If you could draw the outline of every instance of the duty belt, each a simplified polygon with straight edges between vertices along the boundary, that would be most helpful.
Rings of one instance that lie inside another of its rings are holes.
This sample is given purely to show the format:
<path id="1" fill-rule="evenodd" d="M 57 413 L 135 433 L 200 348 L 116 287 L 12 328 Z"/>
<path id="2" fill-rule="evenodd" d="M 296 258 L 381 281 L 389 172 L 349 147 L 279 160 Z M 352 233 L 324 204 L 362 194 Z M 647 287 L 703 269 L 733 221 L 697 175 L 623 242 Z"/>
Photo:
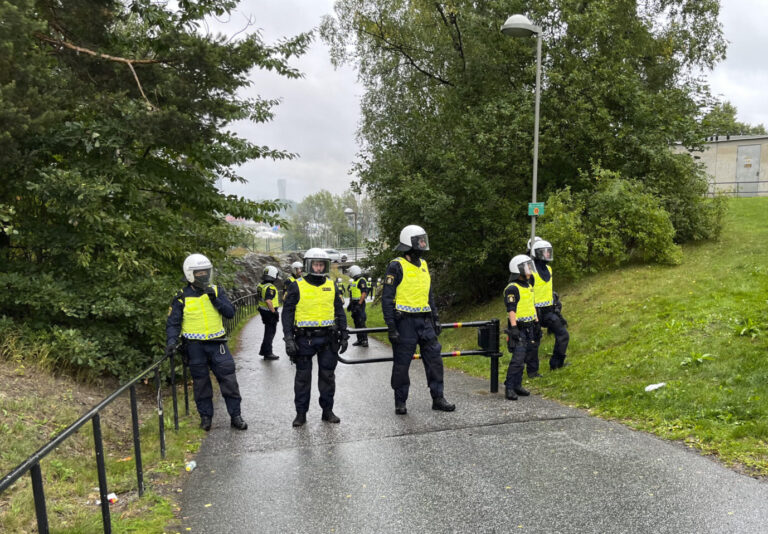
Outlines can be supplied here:
<path id="1" fill-rule="evenodd" d="M 332 327 L 317 328 L 297 327 L 296 330 L 296 335 L 299 336 L 303 335 L 306 336 L 321 336 L 330 335 L 332 331 Z"/>
<path id="2" fill-rule="evenodd" d="M 534 326 L 535 322 L 536 321 L 518 321 L 517 323 L 517 327 L 520 328 L 529 328 Z"/>

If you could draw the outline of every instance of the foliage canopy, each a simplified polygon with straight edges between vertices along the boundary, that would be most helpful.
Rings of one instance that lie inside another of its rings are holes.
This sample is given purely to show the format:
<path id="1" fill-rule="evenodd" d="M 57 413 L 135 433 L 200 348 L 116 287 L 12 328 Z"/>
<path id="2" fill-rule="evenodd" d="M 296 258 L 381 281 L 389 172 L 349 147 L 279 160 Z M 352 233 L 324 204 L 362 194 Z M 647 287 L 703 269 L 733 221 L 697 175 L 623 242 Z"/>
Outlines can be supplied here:
<path id="1" fill-rule="evenodd" d="M 524 249 L 528 236 L 527 202 L 530 198 L 535 72 L 535 39 L 510 39 L 499 32 L 508 15 L 521 12 L 543 27 L 543 65 L 539 161 L 539 197 L 569 186 L 574 193 L 595 189 L 587 173 L 597 166 L 643 185 L 644 190 L 657 197 L 675 229 L 662 248 L 669 249 L 672 237 L 678 241 L 710 237 L 716 211 L 707 207 L 705 176 L 688 155 L 674 155 L 668 148 L 674 142 L 697 148 L 704 138 L 699 120 L 702 108 L 712 102 L 707 87 L 694 73 L 711 67 L 724 56 L 725 45 L 718 17 L 718 0 L 532 0 L 502 0 L 442 2 L 419 0 L 336 0 L 334 17 L 325 19 L 321 33 L 332 46 L 334 60 L 355 62 L 365 89 L 359 135 L 363 147 L 355 170 L 379 209 L 384 254 L 405 224 L 420 224 L 429 231 L 433 263 L 440 271 L 441 294 L 453 293 L 458 299 L 481 298 L 500 289 L 505 279 L 504 268 L 510 256 Z"/>
<path id="2" fill-rule="evenodd" d="M 234 120 L 269 121 L 272 117 L 273 100 L 242 97 L 237 91 L 249 85 L 248 74 L 253 69 L 265 69 L 293 79 L 301 75 L 287 61 L 305 51 L 312 37 L 306 33 L 268 46 L 256 32 L 234 39 L 202 32 L 205 17 L 228 13 L 236 1 L 182 0 L 175 5 L 141 0 L 127 2 L 83 0 L 63 4 L 49 0 L 0 2 L 0 288 L 3 328 L 22 328 L 24 332 L 50 345 L 61 362 L 126 376 L 161 352 L 166 304 L 180 284 L 180 263 L 189 252 L 204 252 L 220 267 L 229 244 L 236 240 L 236 231 L 222 220 L 224 214 L 272 222 L 279 207 L 275 202 L 255 202 L 220 193 L 216 180 L 242 180 L 231 168 L 253 158 L 289 158 L 289 153 L 253 144 L 225 129 Z"/>

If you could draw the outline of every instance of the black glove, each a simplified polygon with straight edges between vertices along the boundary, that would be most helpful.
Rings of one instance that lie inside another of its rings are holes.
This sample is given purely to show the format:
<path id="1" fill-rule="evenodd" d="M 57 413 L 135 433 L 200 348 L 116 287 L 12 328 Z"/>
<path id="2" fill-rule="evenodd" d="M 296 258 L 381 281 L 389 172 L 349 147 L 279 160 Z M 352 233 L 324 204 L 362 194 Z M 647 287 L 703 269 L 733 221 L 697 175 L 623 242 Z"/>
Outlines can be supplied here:
<path id="1" fill-rule="evenodd" d="M 559 311 L 556 313 L 559 318 L 561 321 L 564 327 L 567 327 L 568 324 L 566 320 L 560 311 Z"/>
<path id="2" fill-rule="evenodd" d="M 176 351 L 176 345 L 168 345 L 165 350 L 165 356 L 167 357 L 171 357 Z"/>
<path id="3" fill-rule="evenodd" d="M 442 328 L 438 317 L 437 316 L 433 316 L 433 325 L 436 336 L 438 336 L 441 334 Z"/>
<path id="4" fill-rule="evenodd" d="M 292 336 L 286 336 L 284 339 L 285 344 L 286 354 L 292 359 L 298 356 L 298 347 L 295 340 Z"/>
<path id="5" fill-rule="evenodd" d="M 213 287 L 211 286 L 210 286 L 205 289 L 205 293 L 209 298 L 212 303 L 217 298 L 216 293 Z"/>
<path id="6" fill-rule="evenodd" d="M 353 304 L 351 300 L 347 306 L 347 311 L 351 312 L 352 308 L 353 308 Z"/>
<path id="7" fill-rule="evenodd" d="M 533 331 L 533 335 L 534 341 L 538 343 L 542 338 L 543 335 L 541 326 L 539 322 L 535 322 L 534 324 Z"/>
<path id="8" fill-rule="evenodd" d="M 340 348 L 339 350 L 339 354 L 343 354 L 347 350 L 348 346 L 349 333 L 347 329 L 339 330 L 339 344 Z"/>
<path id="9" fill-rule="evenodd" d="M 517 326 L 511 326 L 504 331 L 507 333 L 507 347 L 509 352 L 513 352 L 515 347 L 519 344 L 520 340 L 520 335 L 519 330 Z"/>
<path id="10" fill-rule="evenodd" d="M 398 343 L 400 338 L 399 333 L 395 325 L 393 324 L 389 324 L 388 327 L 388 337 L 391 344 L 394 345 Z"/>

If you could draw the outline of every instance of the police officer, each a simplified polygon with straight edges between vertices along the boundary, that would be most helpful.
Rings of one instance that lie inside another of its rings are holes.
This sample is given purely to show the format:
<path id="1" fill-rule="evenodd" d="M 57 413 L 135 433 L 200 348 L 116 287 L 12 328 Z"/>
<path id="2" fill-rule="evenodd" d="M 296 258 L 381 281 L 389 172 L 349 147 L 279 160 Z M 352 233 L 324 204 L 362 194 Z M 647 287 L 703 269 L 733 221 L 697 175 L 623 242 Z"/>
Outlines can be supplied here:
<path id="1" fill-rule="evenodd" d="M 277 289 L 274 283 L 277 279 L 279 274 L 278 268 L 274 266 L 266 266 L 263 271 L 262 282 L 257 286 L 258 306 L 259 311 L 264 327 L 264 336 L 259 353 L 266 360 L 276 360 L 280 357 L 274 354 L 272 345 L 279 319 L 279 311 L 280 303 Z"/>
<path id="2" fill-rule="evenodd" d="M 365 328 L 366 318 L 366 300 L 369 288 L 368 281 L 362 275 L 362 269 L 356 265 L 352 265 L 349 270 L 349 275 L 353 278 L 349 285 L 349 289 L 350 301 L 348 307 L 353 320 L 355 328 Z M 357 340 L 352 344 L 356 346 L 368 347 L 367 333 L 357 333 Z"/>
<path id="3" fill-rule="evenodd" d="M 387 267 L 382 295 L 382 312 L 388 328 L 388 336 L 393 348 L 393 365 L 391 381 L 395 399 L 395 414 L 402 415 L 407 413 L 406 403 L 410 386 L 409 367 L 417 345 L 421 346 L 421 354 L 432 399 L 432 410 L 455 411 L 455 405 L 447 402 L 443 394 L 443 363 L 440 355 L 441 346 L 438 340 L 440 325 L 432 293 L 430 275 L 426 261 L 421 257 L 429 248 L 427 235 L 424 229 L 415 225 L 408 225 L 401 231 L 397 250 L 404 253 L 404 257 L 396 258 Z"/>
<path id="4" fill-rule="evenodd" d="M 294 384 L 294 401 L 297 414 L 292 424 L 295 428 L 306 424 L 306 414 L 309 408 L 312 372 L 312 356 L 316 354 L 318 362 L 318 387 L 320 394 L 319 403 L 322 409 L 322 420 L 331 423 L 339 423 L 340 419 L 333 412 L 337 355 L 346 351 L 349 336 L 343 304 L 343 297 L 330 277 L 330 258 L 324 250 L 312 247 L 304 255 L 304 276 L 288 288 L 282 316 L 282 324 L 287 354 L 296 365 L 296 372 Z"/>
<path id="5" fill-rule="evenodd" d="M 510 278 L 509 283 L 504 291 L 504 300 L 508 315 L 507 336 L 507 343 L 508 349 L 512 355 L 508 368 L 505 382 L 506 398 L 510 400 L 517 400 L 519 396 L 528 396 L 530 392 L 522 387 L 523 370 L 526 363 L 534 359 L 538 362 L 538 339 L 540 335 L 534 303 L 534 294 L 533 275 L 534 263 L 528 255 L 517 255 L 509 262 Z M 529 367 L 529 377 L 531 372 Z"/>
<path id="6" fill-rule="evenodd" d="M 566 353 L 569 341 L 569 334 L 567 330 L 567 323 L 563 317 L 556 301 L 553 289 L 552 270 L 549 264 L 553 261 L 553 249 L 550 242 L 543 240 L 536 240 L 533 246 L 533 256 L 535 268 L 534 276 L 535 282 L 535 305 L 540 325 L 547 328 L 556 337 L 552 355 L 549 363 L 551 371 L 565 366 Z"/>
<path id="7" fill-rule="evenodd" d="M 227 345 L 222 318 L 234 318 L 235 310 L 222 288 L 212 284 L 213 265 L 203 254 L 192 254 L 183 261 L 183 273 L 189 284 L 173 298 L 166 325 L 166 355 L 174 351 L 180 335 L 183 340 L 183 346 L 193 380 L 194 399 L 201 418 L 201 427 L 206 431 L 210 430 L 214 411 L 212 399 L 213 395 L 209 369 L 213 371 L 218 383 L 234 428 L 241 430 L 247 429 L 247 423 L 242 419 L 240 410 L 241 398 L 235 372 L 235 363 Z"/>

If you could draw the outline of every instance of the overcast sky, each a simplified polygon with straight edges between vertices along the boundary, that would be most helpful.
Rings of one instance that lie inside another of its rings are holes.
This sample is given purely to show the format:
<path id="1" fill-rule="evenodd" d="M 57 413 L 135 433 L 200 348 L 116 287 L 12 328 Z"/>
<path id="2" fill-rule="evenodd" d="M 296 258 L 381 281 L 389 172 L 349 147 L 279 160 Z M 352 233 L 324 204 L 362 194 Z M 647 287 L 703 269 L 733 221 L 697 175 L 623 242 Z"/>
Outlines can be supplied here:
<path id="1" fill-rule="evenodd" d="M 299 201 L 307 195 L 325 189 L 337 194 L 346 190 L 353 178 L 349 173 L 357 151 L 355 133 L 359 119 L 359 100 L 363 90 L 356 82 L 356 73 L 349 67 L 334 69 L 329 61 L 327 47 L 317 38 L 308 53 L 292 63 L 304 73 L 304 79 L 289 80 L 272 73 L 253 72 L 253 85 L 249 92 L 264 98 L 279 98 L 283 101 L 274 110 L 276 114 L 272 122 L 265 124 L 237 123 L 231 128 L 252 142 L 300 154 L 298 158 L 288 161 L 252 161 L 238 170 L 248 181 L 247 185 L 224 183 L 224 192 L 257 200 L 278 198 L 277 179 L 286 179 L 288 199 Z M 713 93 L 733 103 L 738 108 L 738 119 L 743 122 L 768 125 L 768 99 L 765 94 L 768 83 L 768 63 L 765 59 L 765 52 L 768 48 L 768 32 L 764 29 L 768 16 L 768 0 L 721 0 L 721 20 L 729 45 L 727 57 L 709 76 Z M 238 10 L 221 29 L 231 34 L 244 26 L 246 16 L 252 16 L 266 43 L 313 29 L 319 24 L 322 16 L 332 12 L 333 0 L 243 0 Z"/>

